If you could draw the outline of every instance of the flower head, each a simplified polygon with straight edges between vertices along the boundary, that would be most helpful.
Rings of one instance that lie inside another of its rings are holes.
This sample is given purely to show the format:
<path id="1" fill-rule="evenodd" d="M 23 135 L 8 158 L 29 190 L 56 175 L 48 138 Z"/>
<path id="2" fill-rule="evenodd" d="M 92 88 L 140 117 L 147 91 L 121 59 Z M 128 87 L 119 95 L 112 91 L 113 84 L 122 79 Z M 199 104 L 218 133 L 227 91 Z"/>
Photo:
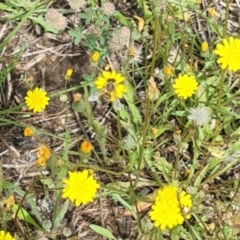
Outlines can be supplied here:
<path id="1" fill-rule="evenodd" d="M 129 51 L 126 52 L 126 56 L 124 56 L 124 59 L 127 59 L 129 55 L 129 61 L 130 65 L 132 62 L 133 64 L 136 63 L 142 63 L 143 59 L 142 54 L 142 46 L 140 45 L 132 45 L 131 47 L 130 45 Z"/>
<path id="2" fill-rule="evenodd" d="M 85 140 L 81 143 L 80 151 L 85 154 L 89 154 L 91 151 L 93 147 L 91 143 L 89 141 Z"/>
<path id="3" fill-rule="evenodd" d="M 64 188 L 63 187 L 63 192 L 62 196 L 63 198 L 67 198 L 77 206 L 88 203 L 93 201 L 93 199 L 96 195 L 97 190 L 101 187 L 100 186 L 95 179 L 94 179 L 92 174 L 89 174 L 89 170 L 85 170 L 81 172 L 68 172 L 69 174 L 69 178 L 62 181 L 65 185 L 66 184 Z"/>
<path id="4" fill-rule="evenodd" d="M 165 75 L 169 76 L 173 76 L 174 75 L 173 71 L 174 73 L 174 67 L 173 67 L 169 65 L 170 66 L 166 66 L 163 71 Z"/>
<path id="5" fill-rule="evenodd" d="M 64 77 L 66 81 L 70 80 L 71 77 L 73 73 L 73 69 L 71 68 L 67 69 L 67 70 Z"/>
<path id="6" fill-rule="evenodd" d="M 8 197 L 4 202 L 6 206 L 5 209 L 7 211 L 9 211 L 14 204 L 15 203 L 14 196 L 12 196 L 12 195 Z M 1 237 L 0 239 L 1 240 Z"/>
<path id="7" fill-rule="evenodd" d="M 129 44 L 131 33 L 130 29 L 126 27 L 121 27 L 123 28 L 118 29 L 112 33 L 112 37 L 109 42 L 109 46 L 111 50 L 116 51 L 123 49 L 127 46 L 129 45 Z"/>
<path id="8" fill-rule="evenodd" d="M 184 217 L 188 219 L 189 219 L 191 215 L 190 214 L 189 212 L 192 206 L 192 202 L 191 197 L 189 194 L 184 191 L 180 192 L 180 194 L 178 194 L 177 189 L 176 187 L 170 186 L 165 186 L 165 187 L 159 190 L 153 206 L 149 214 L 152 221 L 154 221 L 154 226 L 156 227 L 160 227 L 161 230 L 165 230 L 167 228 L 171 229 L 172 228 L 183 223 L 184 221 Z"/>
<path id="9" fill-rule="evenodd" d="M 226 68 L 231 71 L 236 71 L 240 70 L 240 39 L 232 38 L 234 37 L 229 37 L 229 39 L 223 39 L 223 44 L 217 44 L 216 49 L 214 52 L 215 54 L 219 55 L 219 57 L 217 61 L 221 66 L 222 69 L 226 69 Z"/>
<path id="10" fill-rule="evenodd" d="M 206 52 L 208 49 L 208 44 L 205 40 L 203 43 L 202 41 L 201 48 L 202 52 Z"/>
<path id="11" fill-rule="evenodd" d="M 65 29 L 67 25 L 67 21 L 65 17 L 59 12 L 55 9 L 50 9 L 46 12 L 45 19 L 47 24 L 52 27 L 58 30 L 63 30 Z"/>
<path id="12" fill-rule="evenodd" d="M 184 98 L 182 99 L 187 99 L 187 98 L 192 96 L 197 89 L 198 88 L 198 84 L 196 80 L 193 76 L 188 75 L 184 74 L 186 75 L 181 75 L 176 79 L 174 84 L 173 85 L 174 90 L 175 92 L 178 96 Z"/>
<path id="13" fill-rule="evenodd" d="M 80 8 L 84 9 L 86 5 L 86 1 L 84 0 L 67 0 L 68 4 L 70 5 L 71 9 L 75 10 L 79 10 Z"/>
<path id="14" fill-rule="evenodd" d="M 38 158 L 37 161 L 37 166 L 42 166 L 42 167 L 46 166 L 46 163 L 49 158 L 50 158 L 51 154 L 50 150 L 47 146 L 43 145 L 41 145 L 37 153 L 36 153 Z"/>
<path id="15" fill-rule="evenodd" d="M 210 118 L 210 111 L 208 107 L 199 107 L 195 108 L 190 108 L 189 110 L 190 116 L 189 114 L 188 119 L 193 120 L 196 125 L 201 126 L 205 125 L 209 122 Z"/>
<path id="16" fill-rule="evenodd" d="M 30 90 L 27 92 L 27 96 L 25 97 L 25 101 L 27 106 L 30 110 L 33 109 L 33 112 L 40 112 L 44 110 L 49 103 L 47 102 L 50 100 L 46 93 L 43 89 L 39 88 L 35 88 L 34 90 Z"/>
<path id="17" fill-rule="evenodd" d="M 0 240 L 15 240 L 15 238 L 10 235 L 11 234 L 2 230 L 0 232 Z"/>
<path id="18" fill-rule="evenodd" d="M 117 99 L 119 99 L 123 98 L 123 94 L 127 92 L 127 89 L 125 85 L 124 84 L 124 78 L 121 74 L 116 72 L 117 71 L 103 71 L 101 75 L 95 80 L 95 85 L 97 89 L 102 90 L 102 89 L 107 90 L 110 95 L 110 101 L 113 102 Z M 110 83 L 112 87 L 111 88 L 109 87 Z"/>
<path id="19" fill-rule="evenodd" d="M 115 7 L 113 3 L 109 2 L 106 2 L 102 4 L 102 9 L 103 13 L 109 16 L 113 15 L 115 11 Z"/>
<path id="20" fill-rule="evenodd" d="M 99 56 L 100 56 L 99 52 L 96 51 L 92 54 L 91 59 L 93 62 L 97 62 L 99 60 Z"/>
<path id="21" fill-rule="evenodd" d="M 210 17 L 214 17 L 216 13 L 216 10 L 213 8 L 208 8 L 207 10 Z"/>
<path id="22" fill-rule="evenodd" d="M 31 127 L 26 127 L 24 130 L 23 136 L 24 135 L 25 137 L 29 137 L 32 136 L 34 131 L 33 130 Z"/>
<path id="23" fill-rule="evenodd" d="M 75 93 L 73 96 L 73 101 L 76 102 L 80 102 L 82 99 L 82 94 L 78 93 Z"/>

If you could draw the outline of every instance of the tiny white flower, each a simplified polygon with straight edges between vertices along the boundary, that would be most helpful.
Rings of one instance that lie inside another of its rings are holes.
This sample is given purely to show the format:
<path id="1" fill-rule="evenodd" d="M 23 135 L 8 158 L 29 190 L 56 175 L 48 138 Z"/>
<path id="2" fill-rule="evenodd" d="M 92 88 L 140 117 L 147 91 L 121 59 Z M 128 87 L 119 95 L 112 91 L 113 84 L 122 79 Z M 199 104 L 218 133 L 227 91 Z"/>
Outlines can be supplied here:
<path id="1" fill-rule="evenodd" d="M 201 126 L 205 125 L 209 122 L 211 117 L 210 116 L 210 111 L 208 107 L 198 107 L 196 108 L 191 108 L 188 110 L 190 114 L 188 117 L 189 120 L 193 120 L 196 125 Z"/>

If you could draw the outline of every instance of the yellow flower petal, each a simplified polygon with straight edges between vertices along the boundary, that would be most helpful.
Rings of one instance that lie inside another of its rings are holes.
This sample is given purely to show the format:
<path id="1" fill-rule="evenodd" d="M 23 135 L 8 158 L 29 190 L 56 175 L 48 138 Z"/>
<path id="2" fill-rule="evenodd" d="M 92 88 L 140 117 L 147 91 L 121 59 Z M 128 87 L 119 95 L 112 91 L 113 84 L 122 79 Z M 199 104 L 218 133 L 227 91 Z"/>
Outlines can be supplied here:
<path id="1" fill-rule="evenodd" d="M 124 84 L 124 77 L 119 73 L 115 71 L 103 71 L 101 75 L 97 77 L 97 78 L 95 81 L 95 85 L 97 89 L 102 90 L 109 93 L 110 95 L 110 101 L 113 102 L 118 98 L 120 99 L 123 98 L 123 94 L 127 92 L 127 89 L 125 85 Z M 114 87 L 112 91 L 109 91 L 107 87 L 110 81 L 113 83 Z"/>
<path id="2" fill-rule="evenodd" d="M 222 69 L 227 69 L 230 71 L 236 71 L 240 70 L 240 39 L 232 38 L 234 37 L 230 37 L 227 39 L 223 39 L 223 43 L 222 44 L 218 43 L 214 52 L 217 55 L 219 55 L 219 59 L 218 57 L 217 62 L 219 64 Z"/>
<path id="3" fill-rule="evenodd" d="M 184 74 L 186 75 L 181 75 L 176 79 L 174 84 L 173 85 L 174 90 L 176 94 L 180 97 L 184 99 L 186 99 L 194 94 L 198 87 L 198 84 L 196 80 L 193 76 L 191 76 Z"/>
<path id="4" fill-rule="evenodd" d="M 27 92 L 27 96 L 25 97 L 25 101 L 28 108 L 34 112 L 40 112 L 44 110 L 49 103 L 48 103 L 50 99 L 47 96 L 47 94 L 43 89 L 39 88 L 35 88 L 34 90 L 30 90 Z"/>
<path id="5" fill-rule="evenodd" d="M 11 233 L 6 232 L 2 230 L 1 232 L 0 230 L 0 240 L 14 240 L 16 239 L 9 234 Z"/>
<path id="6" fill-rule="evenodd" d="M 65 185 L 62 196 L 63 198 L 67 198 L 77 206 L 88 203 L 88 202 L 92 202 L 95 196 L 97 191 L 100 187 L 100 186 L 89 172 L 88 170 L 85 170 L 81 172 L 70 172 L 69 170 L 69 177 L 68 179 L 64 179 L 63 182 Z"/>
<path id="7" fill-rule="evenodd" d="M 149 214 L 150 217 L 153 222 L 155 227 L 159 227 L 161 230 L 165 230 L 166 228 L 170 229 L 174 227 L 183 223 L 184 221 L 184 213 L 181 212 L 181 209 L 185 209 L 189 210 L 192 206 L 192 202 L 191 197 L 190 195 L 183 191 L 178 195 L 177 188 L 172 186 L 165 186 L 165 187 L 159 190 L 157 196 Z M 189 219 L 191 215 L 188 210 L 186 217 L 189 217 Z"/>

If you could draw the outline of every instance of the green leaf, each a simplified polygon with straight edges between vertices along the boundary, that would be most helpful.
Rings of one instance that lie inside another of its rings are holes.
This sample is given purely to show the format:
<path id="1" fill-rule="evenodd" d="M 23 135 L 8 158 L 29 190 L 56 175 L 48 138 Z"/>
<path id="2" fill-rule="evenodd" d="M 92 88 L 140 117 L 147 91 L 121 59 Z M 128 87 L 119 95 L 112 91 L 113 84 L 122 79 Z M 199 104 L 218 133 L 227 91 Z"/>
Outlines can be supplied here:
<path id="1" fill-rule="evenodd" d="M 132 115 L 132 121 L 137 125 L 141 125 L 142 123 L 142 119 L 138 108 L 136 107 L 135 102 L 134 94 L 135 92 L 133 88 L 129 82 L 126 82 L 126 86 L 128 90 L 126 94 L 124 95 L 124 99 L 126 100 Z"/>
<path id="2" fill-rule="evenodd" d="M 26 195 L 24 194 L 27 194 L 19 188 L 20 187 L 15 184 L 9 183 L 4 181 L 3 184 L 3 188 L 6 189 L 10 189 L 15 191 L 13 192 L 16 192 L 20 197 L 24 197 L 25 196 L 25 199 L 31 207 L 31 211 L 34 216 L 36 217 L 39 222 L 42 222 L 42 219 L 40 214 L 37 208 L 36 203 L 33 199 L 32 196 L 28 195 L 24 196 Z"/>
<path id="3" fill-rule="evenodd" d="M 53 232 L 57 231 L 57 229 L 58 229 L 60 225 L 62 220 L 63 220 L 66 213 L 68 209 L 69 204 L 69 200 L 67 199 L 61 207 L 54 220 L 52 231 Z"/>
<path id="4" fill-rule="evenodd" d="M 29 19 L 30 19 L 36 24 L 37 24 L 41 25 L 44 29 L 45 31 L 55 33 L 53 34 L 58 34 L 59 32 L 59 31 L 52 27 L 47 24 L 44 19 L 42 15 L 37 16 L 39 17 L 34 17 L 30 16 Z"/>
<path id="5" fill-rule="evenodd" d="M 108 238 L 109 239 L 117 240 L 109 230 L 105 228 L 92 224 L 91 223 L 90 227 L 92 230 L 101 235 Z"/>
<path id="6" fill-rule="evenodd" d="M 126 18 L 125 17 L 125 16 L 120 13 L 121 12 L 115 11 L 114 16 L 119 22 L 128 27 L 130 26 L 130 24 Z"/>
<path id="7" fill-rule="evenodd" d="M 17 212 L 17 218 L 21 219 L 22 220 L 26 221 L 35 227 L 39 230 L 43 230 L 42 229 L 34 220 L 25 209 L 21 207 L 19 210 L 19 206 L 16 204 L 14 204 L 12 208 L 12 211 L 16 214 Z"/>

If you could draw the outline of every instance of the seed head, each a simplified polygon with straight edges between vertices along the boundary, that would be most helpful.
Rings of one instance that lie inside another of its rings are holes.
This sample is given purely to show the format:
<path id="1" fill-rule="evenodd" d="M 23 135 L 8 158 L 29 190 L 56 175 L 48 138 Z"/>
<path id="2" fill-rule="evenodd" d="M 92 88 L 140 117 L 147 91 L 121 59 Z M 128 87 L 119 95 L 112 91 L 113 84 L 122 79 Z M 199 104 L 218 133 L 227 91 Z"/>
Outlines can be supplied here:
<path id="1" fill-rule="evenodd" d="M 75 10 L 84 9 L 86 5 L 86 1 L 84 0 L 67 0 L 68 4 L 70 5 L 71 9 Z"/>
<path id="2" fill-rule="evenodd" d="M 115 7 L 113 3 L 109 2 L 106 2 L 102 4 L 102 9 L 103 13 L 109 16 L 113 15 L 115 11 Z"/>
<path id="3" fill-rule="evenodd" d="M 131 34 L 130 29 L 126 27 L 121 27 L 123 28 L 118 29 L 112 33 L 112 39 L 110 39 L 109 44 L 110 49 L 114 51 L 122 50 L 124 47 L 129 45 L 130 35 Z"/>
<path id="4" fill-rule="evenodd" d="M 205 125 L 209 122 L 210 118 L 210 111 L 208 107 L 196 107 L 198 108 L 193 108 L 189 109 L 190 116 L 189 114 L 188 119 L 192 120 L 194 121 L 196 125 L 201 126 Z"/>
<path id="5" fill-rule="evenodd" d="M 60 13 L 55 9 L 49 9 L 46 14 L 45 16 L 45 20 L 48 25 L 58 30 L 62 31 L 66 28 L 67 24 L 66 18 Z"/>

